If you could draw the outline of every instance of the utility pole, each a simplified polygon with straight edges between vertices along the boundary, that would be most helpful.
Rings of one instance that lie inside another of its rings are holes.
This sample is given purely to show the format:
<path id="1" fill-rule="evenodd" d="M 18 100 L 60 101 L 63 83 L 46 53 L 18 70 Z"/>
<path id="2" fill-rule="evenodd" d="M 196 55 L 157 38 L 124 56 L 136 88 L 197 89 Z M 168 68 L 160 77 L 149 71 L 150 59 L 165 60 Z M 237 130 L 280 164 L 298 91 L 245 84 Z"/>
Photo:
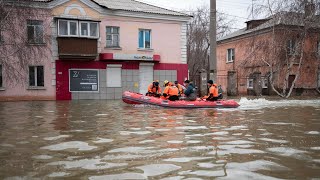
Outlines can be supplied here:
<path id="1" fill-rule="evenodd" d="M 216 48 L 217 45 L 216 40 L 216 0 L 210 0 L 210 34 L 209 32 L 210 40 L 210 51 L 209 64 L 210 68 L 209 77 L 211 79 L 216 83 L 217 79 L 217 67 Z"/>

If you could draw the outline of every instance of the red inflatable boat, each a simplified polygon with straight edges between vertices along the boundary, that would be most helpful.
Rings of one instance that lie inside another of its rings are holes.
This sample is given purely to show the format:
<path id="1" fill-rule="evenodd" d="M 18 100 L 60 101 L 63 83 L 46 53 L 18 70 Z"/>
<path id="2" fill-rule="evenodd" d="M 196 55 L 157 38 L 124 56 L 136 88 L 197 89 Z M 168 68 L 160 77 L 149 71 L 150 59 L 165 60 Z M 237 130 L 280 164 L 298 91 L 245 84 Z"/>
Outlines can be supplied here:
<path id="1" fill-rule="evenodd" d="M 178 108 L 235 108 L 239 106 L 240 105 L 236 102 L 232 100 L 221 100 L 212 102 L 208 101 L 201 100 L 191 101 L 183 101 L 185 100 L 174 101 L 164 100 L 160 98 L 145 96 L 137 93 L 126 91 L 123 94 L 122 99 L 125 103 L 132 104 L 146 104 L 159 106 L 163 107 Z"/>

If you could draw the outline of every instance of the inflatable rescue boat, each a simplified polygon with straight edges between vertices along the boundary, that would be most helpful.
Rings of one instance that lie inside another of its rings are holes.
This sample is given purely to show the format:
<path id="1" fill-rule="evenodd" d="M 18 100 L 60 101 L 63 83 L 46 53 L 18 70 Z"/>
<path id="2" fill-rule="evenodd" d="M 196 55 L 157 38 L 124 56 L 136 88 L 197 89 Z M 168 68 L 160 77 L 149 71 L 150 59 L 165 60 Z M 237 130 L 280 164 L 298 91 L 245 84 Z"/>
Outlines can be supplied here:
<path id="1" fill-rule="evenodd" d="M 186 101 L 182 100 L 174 101 L 164 100 L 160 98 L 142 95 L 142 94 L 126 91 L 122 94 L 122 99 L 125 103 L 130 104 L 146 104 L 164 107 L 175 108 L 235 108 L 239 106 L 239 105 L 236 101 L 230 100 L 220 100 L 212 102 L 212 101 L 199 100 L 193 101 Z"/>

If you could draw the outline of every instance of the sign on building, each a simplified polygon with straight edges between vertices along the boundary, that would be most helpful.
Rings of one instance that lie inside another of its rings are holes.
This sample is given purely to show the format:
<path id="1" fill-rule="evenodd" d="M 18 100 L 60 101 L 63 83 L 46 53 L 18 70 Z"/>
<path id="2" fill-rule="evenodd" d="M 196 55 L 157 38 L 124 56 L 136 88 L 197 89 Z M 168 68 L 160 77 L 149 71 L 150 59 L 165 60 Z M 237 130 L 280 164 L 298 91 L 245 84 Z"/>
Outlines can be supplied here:
<path id="1" fill-rule="evenodd" d="M 69 72 L 69 91 L 72 92 L 98 92 L 99 90 L 99 74 L 98 70 L 82 69 L 70 69 Z"/>

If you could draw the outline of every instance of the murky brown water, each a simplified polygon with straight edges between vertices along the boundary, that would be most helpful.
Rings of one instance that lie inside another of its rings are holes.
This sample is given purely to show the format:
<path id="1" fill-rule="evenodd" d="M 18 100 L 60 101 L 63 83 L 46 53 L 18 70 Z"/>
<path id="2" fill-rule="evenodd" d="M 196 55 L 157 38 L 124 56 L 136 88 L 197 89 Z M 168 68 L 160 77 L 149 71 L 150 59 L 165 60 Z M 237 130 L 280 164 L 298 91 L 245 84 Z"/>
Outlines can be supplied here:
<path id="1" fill-rule="evenodd" d="M 320 179 L 320 100 L 292 101 L 242 100 L 240 108 L 235 110 L 207 109 L 169 109 L 141 106 L 135 107 L 129 106 L 119 101 L 80 101 L 48 102 L 0 102 L 0 179 L 47 179 L 59 177 L 65 179 L 215 179 Z"/>

